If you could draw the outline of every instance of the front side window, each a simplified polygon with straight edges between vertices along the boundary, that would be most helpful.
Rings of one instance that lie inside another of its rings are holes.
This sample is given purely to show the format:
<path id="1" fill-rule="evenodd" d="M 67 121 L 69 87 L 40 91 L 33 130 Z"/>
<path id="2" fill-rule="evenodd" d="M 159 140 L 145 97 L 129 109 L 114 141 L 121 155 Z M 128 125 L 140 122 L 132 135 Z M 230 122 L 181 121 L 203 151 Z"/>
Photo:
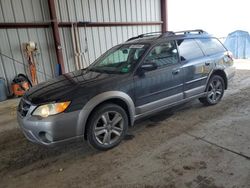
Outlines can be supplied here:
<path id="1" fill-rule="evenodd" d="M 180 39 L 182 40 L 178 40 L 177 43 L 179 48 L 179 52 L 181 60 L 182 61 L 187 61 L 202 57 L 204 56 L 203 53 L 198 45 L 194 39 Z"/>
<path id="2" fill-rule="evenodd" d="M 142 56 L 148 47 L 148 45 L 146 44 L 124 44 L 126 45 L 121 45 L 114 48 L 107 52 L 104 56 L 100 58 L 90 66 L 89 70 L 92 71 L 110 73 L 128 73 L 135 65 Z"/>
<path id="3" fill-rule="evenodd" d="M 160 68 L 165 66 L 172 65 L 178 63 L 178 54 L 176 45 L 174 41 L 169 41 L 171 42 L 165 42 L 158 45 L 153 48 L 147 56 L 144 63 L 155 63 L 159 69 Z"/>

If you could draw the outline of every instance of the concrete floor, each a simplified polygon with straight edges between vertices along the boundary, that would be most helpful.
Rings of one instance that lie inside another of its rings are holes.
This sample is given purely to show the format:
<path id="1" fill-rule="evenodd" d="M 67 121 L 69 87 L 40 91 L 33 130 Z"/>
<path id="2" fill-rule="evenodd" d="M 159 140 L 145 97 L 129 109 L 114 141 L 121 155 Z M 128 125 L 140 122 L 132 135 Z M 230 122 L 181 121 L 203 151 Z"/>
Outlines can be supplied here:
<path id="1" fill-rule="evenodd" d="M 18 128 L 15 118 L 15 108 L 19 99 L 10 100 L 0 103 L 0 187 L 118 187 L 159 187 L 180 188 L 184 187 L 211 188 L 250 188 L 250 61 L 237 61 L 236 66 L 238 70 L 235 79 L 231 84 L 220 104 L 210 107 L 204 107 L 196 100 L 184 105 L 163 112 L 137 123 L 135 127 L 129 130 L 136 136 L 132 139 L 124 141 L 121 145 L 107 152 L 98 152 L 93 150 L 85 143 L 74 143 L 61 147 L 49 149 L 27 142 Z"/>

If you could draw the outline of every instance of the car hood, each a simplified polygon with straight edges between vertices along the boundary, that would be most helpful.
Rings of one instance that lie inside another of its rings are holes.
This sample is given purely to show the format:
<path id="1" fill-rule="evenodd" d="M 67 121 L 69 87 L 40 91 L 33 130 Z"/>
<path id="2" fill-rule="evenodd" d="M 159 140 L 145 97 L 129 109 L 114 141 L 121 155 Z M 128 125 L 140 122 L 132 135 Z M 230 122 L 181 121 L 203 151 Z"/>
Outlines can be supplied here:
<path id="1" fill-rule="evenodd" d="M 64 74 L 57 77 L 46 82 L 44 82 L 33 87 L 28 91 L 26 93 L 23 98 L 31 102 L 31 103 L 36 105 L 51 102 L 64 101 L 72 99 L 79 92 L 86 87 L 89 87 L 89 85 L 96 84 L 100 81 L 103 82 L 101 81 L 112 79 L 112 80 L 119 75 L 115 74 L 107 74 L 84 70 L 78 70 L 80 71 L 75 71 L 70 73 Z"/>

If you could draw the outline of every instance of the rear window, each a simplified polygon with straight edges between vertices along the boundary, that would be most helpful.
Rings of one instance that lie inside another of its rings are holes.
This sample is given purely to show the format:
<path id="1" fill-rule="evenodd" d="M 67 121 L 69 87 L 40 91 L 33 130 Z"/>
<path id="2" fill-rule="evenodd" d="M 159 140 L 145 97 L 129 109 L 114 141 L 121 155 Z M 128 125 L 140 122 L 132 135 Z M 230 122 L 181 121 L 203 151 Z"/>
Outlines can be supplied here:
<path id="1" fill-rule="evenodd" d="M 202 39 L 196 39 L 199 43 L 202 49 L 206 55 L 212 55 L 218 53 L 225 52 L 226 50 L 222 44 L 217 40 L 219 39 L 211 38 L 204 38 Z"/>
<path id="2" fill-rule="evenodd" d="M 183 40 L 178 40 L 177 43 L 179 48 L 179 52 L 181 60 L 182 61 L 187 61 L 202 57 L 204 56 L 204 55 L 197 43 L 194 39 L 181 39 Z"/>

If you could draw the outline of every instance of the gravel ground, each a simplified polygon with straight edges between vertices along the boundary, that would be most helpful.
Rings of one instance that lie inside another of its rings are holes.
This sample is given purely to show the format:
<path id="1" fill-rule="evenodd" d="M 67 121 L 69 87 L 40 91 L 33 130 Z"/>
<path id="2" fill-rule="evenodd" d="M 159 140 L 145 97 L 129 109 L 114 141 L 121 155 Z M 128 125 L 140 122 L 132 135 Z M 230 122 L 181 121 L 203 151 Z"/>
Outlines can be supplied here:
<path id="1" fill-rule="evenodd" d="M 0 187 L 33 187 L 106 187 L 155 187 L 178 188 L 184 187 L 207 188 L 246 188 L 250 187 L 250 61 L 236 61 L 236 67 L 238 68 L 236 76 L 226 92 L 222 102 L 215 106 L 205 107 L 196 100 L 169 110 L 164 111 L 156 115 L 140 121 L 130 131 L 135 137 L 129 137 L 117 147 L 105 152 L 98 152 L 89 147 L 86 143 L 78 142 L 55 148 L 47 148 L 32 144 L 26 140 L 17 125 L 15 109 L 19 99 L 10 100 L 0 103 Z"/>

